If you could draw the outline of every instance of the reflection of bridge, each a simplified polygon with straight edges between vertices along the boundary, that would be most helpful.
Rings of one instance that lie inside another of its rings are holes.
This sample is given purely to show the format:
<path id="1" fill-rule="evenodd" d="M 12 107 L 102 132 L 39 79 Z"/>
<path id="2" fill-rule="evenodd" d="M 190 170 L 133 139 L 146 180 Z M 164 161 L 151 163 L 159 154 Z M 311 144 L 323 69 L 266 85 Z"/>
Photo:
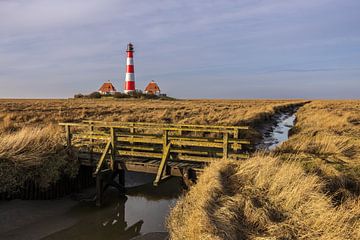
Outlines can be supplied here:
<path id="1" fill-rule="evenodd" d="M 85 202 L 70 210 L 70 215 L 75 219 L 77 219 L 71 226 L 54 233 L 44 239 L 50 239 L 54 240 L 59 239 L 84 239 L 88 240 L 97 239 L 114 239 L 129 240 L 140 235 L 141 229 L 144 223 L 144 221 L 140 219 L 126 219 L 126 211 L 127 197 L 122 198 L 111 198 L 114 199 L 101 209 L 94 209 L 92 206 Z"/>
<path id="2" fill-rule="evenodd" d="M 205 165 L 217 159 L 225 158 L 240 159 L 248 156 L 243 146 L 250 142 L 241 139 L 242 131 L 249 127 L 235 126 L 220 126 L 173 124 L 162 124 L 146 123 L 85 121 L 81 123 L 59 123 L 65 127 L 67 146 L 78 149 L 80 164 L 95 167 L 94 175 L 97 180 L 97 205 L 101 204 L 103 191 L 110 185 L 114 186 L 123 192 L 124 188 L 124 171 L 130 171 L 152 173 L 157 174 L 153 185 L 157 185 L 163 180 L 171 176 L 183 177 L 186 183 L 190 183 L 194 181 Z M 113 179 L 119 175 L 118 183 Z"/>

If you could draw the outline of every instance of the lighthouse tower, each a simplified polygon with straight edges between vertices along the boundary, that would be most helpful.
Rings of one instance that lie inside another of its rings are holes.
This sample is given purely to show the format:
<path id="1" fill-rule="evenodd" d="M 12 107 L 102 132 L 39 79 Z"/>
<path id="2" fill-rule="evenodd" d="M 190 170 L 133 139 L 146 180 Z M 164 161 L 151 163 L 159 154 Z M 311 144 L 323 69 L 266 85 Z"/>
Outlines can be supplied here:
<path id="1" fill-rule="evenodd" d="M 124 91 L 127 95 L 128 94 L 135 91 L 135 83 L 134 66 L 133 55 L 134 51 L 133 44 L 131 43 L 129 43 L 126 50 L 127 54 L 126 71 L 125 82 Z"/>

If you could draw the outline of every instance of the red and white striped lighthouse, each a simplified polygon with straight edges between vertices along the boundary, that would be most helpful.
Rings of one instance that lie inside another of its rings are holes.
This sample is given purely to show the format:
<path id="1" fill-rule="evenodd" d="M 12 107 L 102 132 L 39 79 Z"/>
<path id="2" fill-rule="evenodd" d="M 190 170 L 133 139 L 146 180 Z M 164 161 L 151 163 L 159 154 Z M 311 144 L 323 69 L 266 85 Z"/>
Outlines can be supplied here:
<path id="1" fill-rule="evenodd" d="M 127 94 L 132 92 L 135 91 L 135 82 L 134 65 L 133 54 L 134 50 L 133 45 L 132 43 L 129 43 L 126 50 L 127 54 L 126 70 L 125 83 L 124 92 Z"/>

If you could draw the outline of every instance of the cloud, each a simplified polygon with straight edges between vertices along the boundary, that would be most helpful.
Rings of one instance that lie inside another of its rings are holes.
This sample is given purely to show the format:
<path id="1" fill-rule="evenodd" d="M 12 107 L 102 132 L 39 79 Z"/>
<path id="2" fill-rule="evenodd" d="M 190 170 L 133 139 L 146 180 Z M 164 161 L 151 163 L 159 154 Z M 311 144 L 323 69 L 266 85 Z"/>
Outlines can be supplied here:
<path id="1" fill-rule="evenodd" d="M 112 79 L 118 87 L 122 85 L 125 64 L 124 51 L 127 43 L 132 40 L 135 44 L 135 57 L 137 86 L 145 86 L 150 79 L 157 79 L 163 89 L 179 97 L 187 97 L 210 96 L 219 97 L 223 96 L 236 97 L 225 93 L 226 89 L 216 87 L 219 80 L 225 86 L 231 84 L 229 91 L 243 91 L 242 86 L 246 83 L 248 89 L 256 98 L 265 93 L 258 91 L 260 85 L 264 87 L 261 75 L 266 74 L 268 87 L 276 86 L 279 74 L 290 81 L 306 74 L 306 77 L 317 76 L 319 84 L 322 78 L 335 79 L 335 77 L 326 75 L 326 71 L 336 73 L 336 80 L 345 82 L 354 88 L 360 86 L 352 79 L 358 72 L 360 65 L 359 55 L 360 31 L 358 27 L 360 3 L 354 0 L 341 2 L 332 0 L 306 1 L 289 1 L 281 0 L 259 1 L 248 0 L 242 1 L 160 1 L 78 0 L 14 0 L 12 1 L 0 1 L 0 84 L 11 81 L 14 86 L 28 85 L 26 89 L 13 92 L 11 86 L 0 89 L 0 97 L 43 96 L 52 96 L 47 92 L 56 89 L 57 95 L 67 97 L 84 88 L 83 92 L 96 90 L 103 80 Z M 41 89 L 45 82 L 48 86 L 46 95 Z M 237 85 L 237 79 L 253 79 L 249 82 L 243 80 Z M 308 94 L 305 90 L 301 94 Z"/>

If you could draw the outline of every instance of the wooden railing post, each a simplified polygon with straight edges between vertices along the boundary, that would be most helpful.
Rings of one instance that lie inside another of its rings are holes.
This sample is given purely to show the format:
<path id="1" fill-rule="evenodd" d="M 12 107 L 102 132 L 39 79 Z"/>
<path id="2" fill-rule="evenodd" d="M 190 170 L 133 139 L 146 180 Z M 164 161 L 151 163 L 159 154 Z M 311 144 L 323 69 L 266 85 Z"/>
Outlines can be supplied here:
<path id="1" fill-rule="evenodd" d="M 66 138 L 67 146 L 67 147 L 71 147 L 71 136 L 70 127 L 69 125 L 65 125 Z"/>
<path id="2" fill-rule="evenodd" d="M 226 130 L 223 134 L 223 158 L 226 159 L 228 158 L 228 152 L 229 134 Z"/>
<path id="3" fill-rule="evenodd" d="M 234 139 L 237 140 L 239 139 L 239 128 L 234 128 Z M 234 144 L 234 150 L 236 151 L 240 149 L 239 145 L 236 141 Z"/>
<path id="4" fill-rule="evenodd" d="M 90 161 L 92 164 L 93 158 L 93 152 L 94 140 L 92 137 L 90 140 L 90 150 L 89 148 L 90 152 Z M 90 125 L 89 129 L 91 136 L 94 132 L 94 127 L 92 123 L 90 121 Z"/>
<path id="5" fill-rule="evenodd" d="M 135 132 L 134 123 L 131 124 L 130 132 L 132 136 L 131 137 L 133 140 L 134 136 L 133 136 Z M 134 143 L 131 143 L 132 147 L 134 145 Z M 134 151 L 133 147 L 131 150 L 133 152 Z"/>
<path id="6" fill-rule="evenodd" d="M 115 147 L 116 142 L 116 138 L 115 131 L 113 127 L 110 128 L 111 140 L 111 162 L 110 167 L 113 171 L 114 169 L 114 165 L 116 154 L 115 156 L 116 152 L 116 145 Z"/>
<path id="7" fill-rule="evenodd" d="M 163 135 L 163 151 L 165 149 L 168 143 L 168 138 L 169 134 L 168 130 L 164 130 Z"/>
<path id="8" fill-rule="evenodd" d="M 135 130 L 134 123 L 131 124 L 130 133 L 133 134 L 135 133 Z"/>

